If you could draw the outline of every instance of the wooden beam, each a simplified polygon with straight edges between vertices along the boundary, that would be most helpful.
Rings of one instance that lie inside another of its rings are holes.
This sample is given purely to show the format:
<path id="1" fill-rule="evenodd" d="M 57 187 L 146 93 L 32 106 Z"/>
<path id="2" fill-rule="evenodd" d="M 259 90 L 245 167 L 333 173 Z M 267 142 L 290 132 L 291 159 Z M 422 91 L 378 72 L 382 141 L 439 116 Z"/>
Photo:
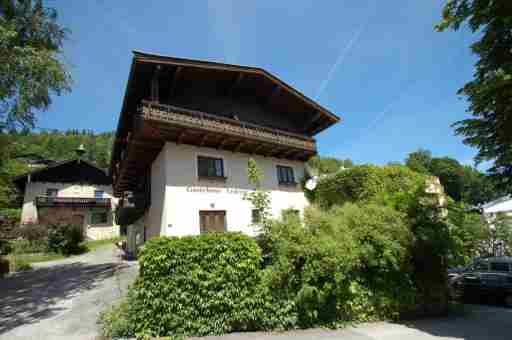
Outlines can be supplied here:
<path id="1" fill-rule="evenodd" d="M 306 126 L 306 127 L 312 124 L 318 120 L 322 115 L 320 112 L 317 112 L 312 118 L 312 120 L 311 118 L 305 126 Z"/>
<path id="2" fill-rule="evenodd" d="M 157 65 L 154 72 L 153 73 L 151 83 L 151 101 L 159 103 L 159 78 L 161 67 L 160 65 Z"/>
<path id="3" fill-rule="evenodd" d="M 271 104 L 276 97 L 278 96 L 281 90 L 281 86 L 277 85 L 275 85 L 271 93 L 268 98 L 267 103 L 267 105 L 271 105 Z"/>
<path id="4" fill-rule="evenodd" d="M 204 146 L 205 143 L 209 135 L 210 134 L 204 134 L 199 145 L 200 147 Z"/>
<path id="5" fill-rule="evenodd" d="M 230 97 L 232 96 L 234 91 L 240 84 L 244 77 L 244 73 L 239 72 L 235 80 L 231 86 L 229 87 L 227 95 Z"/>
<path id="6" fill-rule="evenodd" d="M 314 135 L 324 128 L 325 128 L 327 124 L 323 123 L 325 124 L 321 124 L 311 132 L 311 135 Z"/>
<path id="7" fill-rule="evenodd" d="M 176 142 L 177 145 L 181 144 L 183 140 L 184 137 L 186 136 L 187 130 L 183 130 L 178 136 Z"/>
<path id="8" fill-rule="evenodd" d="M 178 66 L 175 71 L 170 85 L 169 95 L 169 99 L 170 99 L 174 96 L 177 82 L 183 69 L 183 67 L 182 66 Z"/>
<path id="9" fill-rule="evenodd" d="M 237 145 L 233 150 L 233 152 L 239 152 L 240 150 L 242 146 L 243 148 L 244 142 L 242 141 L 240 141 Z"/>
<path id="10" fill-rule="evenodd" d="M 259 145 L 251 152 L 256 153 L 257 153 L 264 149 L 266 146 L 265 144 L 261 144 Z"/>
<path id="11" fill-rule="evenodd" d="M 230 140 L 229 138 L 225 138 L 225 137 L 221 139 L 221 141 L 216 148 L 218 149 L 222 149 Z"/>

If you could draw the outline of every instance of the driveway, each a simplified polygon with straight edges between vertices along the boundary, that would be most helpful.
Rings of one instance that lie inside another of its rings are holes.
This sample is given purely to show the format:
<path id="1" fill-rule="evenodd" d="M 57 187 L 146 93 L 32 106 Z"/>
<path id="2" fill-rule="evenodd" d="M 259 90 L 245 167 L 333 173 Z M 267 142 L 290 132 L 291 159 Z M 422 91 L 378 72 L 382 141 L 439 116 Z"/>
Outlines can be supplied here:
<path id="1" fill-rule="evenodd" d="M 336 331 L 321 329 L 275 333 L 265 333 L 261 332 L 233 334 L 191 339 L 213 340 L 321 340 L 431 340 L 512 340 L 512 310 L 493 306 L 473 305 L 467 305 L 465 315 L 434 319 L 427 319 L 403 324 L 387 323 L 383 322 L 367 324 Z"/>
<path id="2" fill-rule="evenodd" d="M 127 287 L 134 279 L 139 271 L 136 263 L 128 263 L 121 260 L 119 251 L 112 245 L 107 245 L 87 254 L 62 260 L 37 264 L 33 270 L 16 274 L 7 278 L 0 280 L 0 339 L 95 339 L 98 333 L 98 328 L 96 322 L 98 313 L 103 310 L 126 292 Z"/>

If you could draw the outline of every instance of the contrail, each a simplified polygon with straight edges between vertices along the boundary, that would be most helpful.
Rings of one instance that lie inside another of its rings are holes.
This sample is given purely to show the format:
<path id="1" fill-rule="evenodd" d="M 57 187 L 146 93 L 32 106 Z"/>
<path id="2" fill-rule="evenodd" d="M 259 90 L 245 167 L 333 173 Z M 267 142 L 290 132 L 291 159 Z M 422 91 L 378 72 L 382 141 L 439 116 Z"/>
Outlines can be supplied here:
<path id="1" fill-rule="evenodd" d="M 322 82 L 316 94 L 315 98 L 318 99 L 319 97 L 326 88 L 338 68 L 343 62 L 346 56 L 350 51 L 355 43 L 358 41 L 360 36 L 367 26 L 369 22 L 370 14 L 365 21 L 361 25 L 358 30 L 356 30 L 354 34 L 347 44 L 342 50 L 338 56 L 335 62 L 330 69 L 326 77 Z"/>

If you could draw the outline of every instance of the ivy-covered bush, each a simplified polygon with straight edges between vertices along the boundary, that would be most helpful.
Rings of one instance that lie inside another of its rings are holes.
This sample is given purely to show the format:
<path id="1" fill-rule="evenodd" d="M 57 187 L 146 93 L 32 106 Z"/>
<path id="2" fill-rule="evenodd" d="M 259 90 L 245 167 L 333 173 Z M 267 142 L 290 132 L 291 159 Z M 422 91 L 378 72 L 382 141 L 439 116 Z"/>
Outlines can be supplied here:
<path id="1" fill-rule="evenodd" d="M 331 207 L 336 205 L 340 206 L 347 202 L 366 202 L 374 200 L 384 200 L 395 201 L 396 204 L 400 204 L 400 200 L 405 199 L 416 192 L 418 188 L 424 185 L 426 176 L 417 173 L 404 166 L 395 165 L 382 167 L 371 165 L 363 165 L 350 168 L 325 177 L 320 180 L 316 189 L 315 199 L 319 205 L 325 208 Z"/>
<path id="2" fill-rule="evenodd" d="M 412 304 L 414 292 L 412 282 L 409 254 L 409 248 L 412 242 L 412 235 L 405 222 L 403 214 L 384 206 L 347 204 L 327 212 L 313 209 L 307 212 L 304 224 L 285 222 L 274 222 L 271 231 L 272 264 L 267 268 L 271 290 L 278 299 L 285 299 L 293 303 L 297 314 L 297 327 L 305 327 L 342 323 L 352 321 L 363 321 L 396 318 L 400 311 Z"/>
<path id="3" fill-rule="evenodd" d="M 77 225 L 69 224 L 53 224 L 48 226 L 48 250 L 52 252 L 59 253 L 66 255 L 75 254 L 82 252 L 81 244 L 84 240 L 84 236 L 81 227 Z"/>
<path id="4" fill-rule="evenodd" d="M 159 336 L 176 335 L 195 335 L 220 334 L 233 331 L 259 329 L 266 326 L 276 328 L 280 322 L 286 323 L 286 316 L 281 319 L 275 312 L 279 313 L 279 304 L 273 304 L 264 295 L 265 291 L 260 288 L 261 250 L 253 239 L 238 233 L 213 234 L 176 238 L 157 238 L 149 240 L 144 246 L 139 257 L 140 275 L 133 287 L 128 300 L 130 308 L 130 323 L 135 327 L 134 331 L 138 334 Z"/>

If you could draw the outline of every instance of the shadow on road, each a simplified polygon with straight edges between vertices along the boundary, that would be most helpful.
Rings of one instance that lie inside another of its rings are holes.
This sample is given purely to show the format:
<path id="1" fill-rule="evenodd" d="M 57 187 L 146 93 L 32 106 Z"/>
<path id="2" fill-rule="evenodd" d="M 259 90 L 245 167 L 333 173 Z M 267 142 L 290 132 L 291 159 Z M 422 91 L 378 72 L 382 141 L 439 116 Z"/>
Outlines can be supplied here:
<path id="1" fill-rule="evenodd" d="M 512 339 L 512 309 L 493 306 L 475 305 L 466 305 L 466 311 L 463 315 L 455 316 L 439 319 L 425 319 L 406 323 L 408 327 L 416 329 L 435 337 L 460 339 L 469 340 L 497 340 Z"/>
<path id="2" fill-rule="evenodd" d="M 50 318 L 71 307 L 72 297 L 80 292 L 92 289 L 102 281 L 114 275 L 116 270 L 121 269 L 124 265 L 116 263 L 90 264 L 79 262 L 48 267 L 16 274 L 10 277 L 0 280 L 0 334 L 22 325 Z"/>

